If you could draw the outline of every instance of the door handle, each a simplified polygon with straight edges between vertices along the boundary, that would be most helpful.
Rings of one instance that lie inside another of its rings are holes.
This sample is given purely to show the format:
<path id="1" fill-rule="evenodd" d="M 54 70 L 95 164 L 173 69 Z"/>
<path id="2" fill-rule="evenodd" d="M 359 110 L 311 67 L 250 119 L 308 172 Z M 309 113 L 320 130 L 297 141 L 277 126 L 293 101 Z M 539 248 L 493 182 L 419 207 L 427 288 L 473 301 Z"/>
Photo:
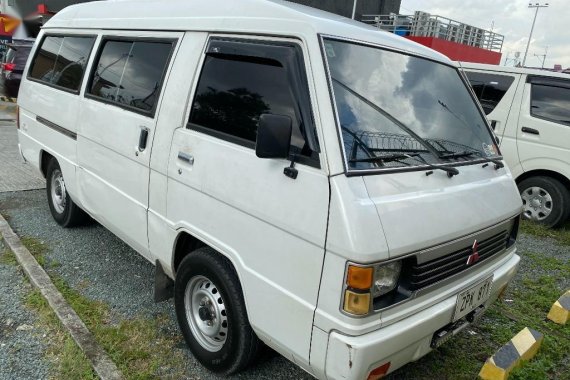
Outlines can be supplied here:
<path id="1" fill-rule="evenodd" d="M 149 131 L 149 129 L 145 127 L 141 127 L 141 132 L 140 132 L 138 148 L 139 152 L 143 152 L 146 148 L 147 147 L 147 143 Z"/>
<path id="2" fill-rule="evenodd" d="M 178 159 L 192 165 L 194 164 L 194 157 L 191 155 L 187 153 L 181 151 L 179 152 L 178 153 Z"/>
<path id="3" fill-rule="evenodd" d="M 522 127 L 522 132 L 531 134 L 538 135 L 540 134 L 538 130 L 532 128 L 526 127 Z"/>
<path id="4" fill-rule="evenodd" d="M 497 122 L 496 120 L 492 120 L 490 124 L 492 129 L 495 130 L 496 128 Z"/>

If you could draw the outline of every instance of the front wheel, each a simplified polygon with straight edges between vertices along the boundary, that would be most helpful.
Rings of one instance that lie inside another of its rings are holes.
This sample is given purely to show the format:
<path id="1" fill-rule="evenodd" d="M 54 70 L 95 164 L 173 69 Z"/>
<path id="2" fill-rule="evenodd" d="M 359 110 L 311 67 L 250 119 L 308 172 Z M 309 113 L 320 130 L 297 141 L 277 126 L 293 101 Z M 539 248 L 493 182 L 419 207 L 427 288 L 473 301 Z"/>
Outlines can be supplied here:
<path id="1" fill-rule="evenodd" d="M 518 186 L 523 203 L 523 218 L 540 223 L 550 227 L 560 227 L 566 222 L 570 213 L 570 192 L 560 181 L 550 177 L 538 176 L 523 180 Z"/>
<path id="2" fill-rule="evenodd" d="M 46 175 L 46 186 L 48 203 L 52 216 L 57 223 L 64 227 L 72 227 L 83 223 L 87 218 L 86 214 L 75 204 L 67 192 L 63 175 L 60 166 L 56 159 L 52 158 L 48 163 Z"/>
<path id="3" fill-rule="evenodd" d="M 178 322 L 188 345 L 196 359 L 211 371 L 227 375 L 235 373 L 245 368 L 255 360 L 260 344 L 249 323 L 240 283 L 235 271 L 228 260 L 209 247 L 203 247 L 189 254 L 181 263 L 176 276 L 175 285 L 175 305 Z"/>

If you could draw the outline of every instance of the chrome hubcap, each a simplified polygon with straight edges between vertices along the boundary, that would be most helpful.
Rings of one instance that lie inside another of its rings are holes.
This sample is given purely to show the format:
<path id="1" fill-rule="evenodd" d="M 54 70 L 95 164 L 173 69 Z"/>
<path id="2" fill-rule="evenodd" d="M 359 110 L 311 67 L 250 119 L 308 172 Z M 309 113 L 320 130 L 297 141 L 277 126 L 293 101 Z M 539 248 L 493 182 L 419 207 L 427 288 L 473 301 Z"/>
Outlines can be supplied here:
<path id="1" fill-rule="evenodd" d="M 218 289 L 214 283 L 204 276 L 194 276 L 188 283 L 186 287 L 184 300 L 187 320 L 194 337 L 203 348 L 211 352 L 217 352 L 222 348 L 227 338 L 228 328 L 228 323 L 226 310 L 224 301 Z"/>
<path id="2" fill-rule="evenodd" d="M 57 168 L 53 173 L 51 180 L 51 195 L 52 203 L 56 212 L 60 214 L 64 212 L 66 204 L 66 190 L 64 180 L 61 171 Z"/>
<path id="3" fill-rule="evenodd" d="M 524 190 L 521 194 L 523 205 L 523 214 L 525 218 L 536 221 L 542 221 L 548 217 L 551 213 L 553 208 L 553 203 L 551 195 L 544 189 L 540 187 L 531 187 Z"/>

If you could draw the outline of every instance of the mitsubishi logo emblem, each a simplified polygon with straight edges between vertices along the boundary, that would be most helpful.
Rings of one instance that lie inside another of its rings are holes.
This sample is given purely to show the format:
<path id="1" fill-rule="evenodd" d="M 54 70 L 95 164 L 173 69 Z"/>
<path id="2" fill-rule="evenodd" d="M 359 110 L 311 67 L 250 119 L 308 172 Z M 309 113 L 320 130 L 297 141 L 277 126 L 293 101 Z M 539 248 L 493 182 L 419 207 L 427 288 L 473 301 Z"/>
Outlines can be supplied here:
<path id="1" fill-rule="evenodd" d="M 478 251 L 478 244 L 477 240 L 475 240 L 471 249 L 471 254 L 467 259 L 466 265 L 468 266 L 473 264 L 479 261 L 480 257 Z"/>

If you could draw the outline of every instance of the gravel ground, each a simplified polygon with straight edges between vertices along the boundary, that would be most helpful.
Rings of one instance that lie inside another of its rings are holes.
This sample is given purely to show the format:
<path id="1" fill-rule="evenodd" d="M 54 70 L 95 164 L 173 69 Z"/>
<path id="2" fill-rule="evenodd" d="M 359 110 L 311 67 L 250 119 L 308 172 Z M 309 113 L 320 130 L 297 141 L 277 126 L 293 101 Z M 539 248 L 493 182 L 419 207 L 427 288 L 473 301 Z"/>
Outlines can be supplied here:
<path id="1" fill-rule="evenodd" d="M 570 263 L 570 247 L 559 245 L 554 239 L 548 238 L 537 239 L 537 238 L 530 236 L 521 234 L 518 239 L 519 254 L 521 257 L 521 265 L 519 269 L 519 274 L 515 280 L 519 280 L 522 278 L 521 274 L 531 274 L 536 277 L 540 277 L 545 275 L 549 275 L 550 273 L 542 268 L 536 266 L 526 265 L 530 259 L 524 255 L 525 252 L 540 254 L 563 261 L 563 262 Z M 558 276 L 556 279 L 558 284 L 561 289 L 570 289 L 570 274 L 563 276 Z"/>
<path id="2" fill-rule="evenodd" d="M 96 223 L 81 228 L 65 229 L 58 226 L 52 218 L 45 197 L 45 189 L 22 192 L 0 193 L 0 210 L 4 216 L 8 216 L 11 227 L 20 236 L 33 237 L 48 245 L 50 249 L 45 255 L 49 272 L 59 275 L 72 287 L 88 298 L 104 302 L 110 306 L 112 322 L 138 317 L 153 318 L 163 315 L 167 315 L 167 325 L 162 327 L 163 332 L 179 334 L 172 300 L 156 304 L 153 301 L 154 266 L 108 231 Z M 259 364 L 234 378 L 238 379 L 313 379 L 298 367 L 279 355 L 270 355 Z M 184 344 L 180 348 L 187 359 L 187 373 L 189 378 L 216 379 L 219 378 L 203 368 L 193 357 Z M 52 266 L 50 262 L 59 264 Z"/>
<path id="3" fill-rule="evenodd" d="M 9 217 L 12 228 L 21 236 L 34 237 L 47 244 L 51 249 L 45 255 L 48 260 L 60 264 L 49 270 L 60 276 L 71 286 L 89 298 L 102 301 L 111 307 L 113 321 L 138 317 L 151 318 L 161 315 L 168 316 L 165 331 L 177 334 L 179 330 L 176 321 L 172 300 L 158 304 L 153 303 L 153 285 L 154 267 L 108 231 L 95 223 L 89 226 L 73 229 L 62 229 L 53 221 L 46 203 L 44 191 L 29 191 L 14 193 L 0 193 L 0 211 Z M 525 252 L 536 252 L 566 261 L 570 261 L 570 248 L 558 245 L 553 239 L 539 239 L 522 235 L 519 240 L 519 252 L 523 261 L 515 286 L 525 273 L 541 271 L 536 266 L 526 265 L 530 259 L 525 258 Z M 311 378 L 296 366 L 278 355 L 274 355 L 235 378 L 280 379 L 307 379 Z M 176 349 L 182 350 L 187 360 L 187 373 L 189 377 L 207 379 L 216 378 L 197 363 L 187 349 L 182 345 Z M 570 288 L 570 276 L 563 276 L 558 280 L 563 288 Z M 406 366 L 395 373 L 394 378 L 406 378 Z"/>
<path id="4" fill-rule="evenodd" d="M 44 379 L 48 377 L 49 366 L 42 357 L 46 347 L 44 343 L 45 337 L 34 325 L 36 321 L 35 315 L 23 305 L 23 299 L 32 289 L 31 285 L 25 281 L 21 270 L 15 265 L 0 263 L 0 380 L 25 379 Z M 0 240 L 0 258 L 4 251 L 4 245 Z"/>

